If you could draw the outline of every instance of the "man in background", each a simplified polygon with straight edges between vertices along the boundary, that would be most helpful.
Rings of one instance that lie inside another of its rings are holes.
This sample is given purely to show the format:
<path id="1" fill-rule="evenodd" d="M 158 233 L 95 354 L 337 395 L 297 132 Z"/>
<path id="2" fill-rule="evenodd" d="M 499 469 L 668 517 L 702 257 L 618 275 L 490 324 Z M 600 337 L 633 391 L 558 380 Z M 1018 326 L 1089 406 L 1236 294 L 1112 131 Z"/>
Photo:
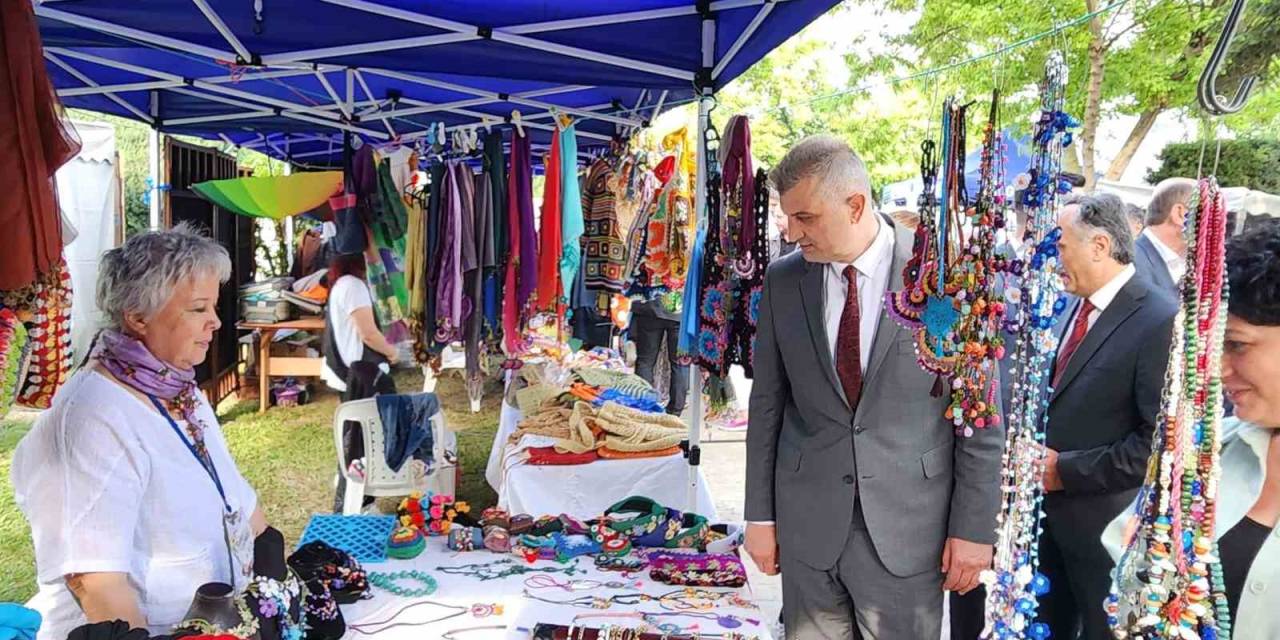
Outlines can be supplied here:
<path id="1" fill-rule="evenodd" d="M 1131 230 L 1134 238 L 1138 238 L 1145 227 L 1146 211 L 1141 207 L 1131 204 L 1126 204 L 1126 212 Z"/>
<path id="2" fill-rule="evenodd" d="M 1187 213 L 1189 201 L 1198 184 L 1189 178 L 1167 178 L 1157 185 L 1147 209 L 1146 227 L 1135 242 L 1135 263 L 1138 273 L 1160 288 L 1176 297 L 1179 285 L 1186 268 L 1185 258 L 1186 246 L 1183 236 L 1183 226 Z"/>
<path id="3" fill-rule="evenodd" d="M 1103 530 L 1115 516 L 1131 504 L 1144 477 L 1161 398 L 1176 305 L 1172 297 L 1135 272 L 1131 232 L 1122 201 L 1112 194 L 1088 196 L 1064 207 L 1059 218 L 1062 233 L 1059 246 L 1064 289 L 1079 299 L 1067 316 L 1050 377 L 1044 484 L 1044 521 L 1040 547 L 1041 570 L 1050 580 L 1051 590 L 1042 600 L 1040 614 L 1056 639 L 1108 640 L 1111 636 L 1102 604 L 1109 592 L 1113 562 L 1099 540 Z"/>

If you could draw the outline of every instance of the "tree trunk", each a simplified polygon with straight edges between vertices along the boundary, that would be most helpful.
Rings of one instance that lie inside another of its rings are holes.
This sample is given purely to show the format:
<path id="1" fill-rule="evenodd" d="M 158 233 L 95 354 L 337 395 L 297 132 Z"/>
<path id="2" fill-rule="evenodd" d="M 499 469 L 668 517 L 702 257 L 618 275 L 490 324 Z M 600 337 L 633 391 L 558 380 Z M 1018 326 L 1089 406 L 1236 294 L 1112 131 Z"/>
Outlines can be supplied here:
<path id="1" fill-rule="evenodd" d="M 1085 181 L 1084 189 L 1089 192 L 1093 189 L 1095 181 L 1095 145 L 1100 116 L 1102 86 L 1105 69 L 1105 58 L 1106 46 L 1102 16 L 1095 16 L 1089 20 L 1090 41 L 1088 51 L 1089 70 L 1088 74 L 1086 99 L 1081 132 L 1083 170 Z M 1087 10 L 1092 13 L 1098 10 L 1098 0 L 1086 0 Z"/>
<path id="2" fill-rule="evenodd" d="M 1141 144 L 1152 128 L 1159 115 L 1165 111 L 1165 107 L 1161 105 L 1156 105 L 1142 112 L 1118 153 L 1109 166 L 1105 175 L 1106 180 L 1120 180 Z"/>

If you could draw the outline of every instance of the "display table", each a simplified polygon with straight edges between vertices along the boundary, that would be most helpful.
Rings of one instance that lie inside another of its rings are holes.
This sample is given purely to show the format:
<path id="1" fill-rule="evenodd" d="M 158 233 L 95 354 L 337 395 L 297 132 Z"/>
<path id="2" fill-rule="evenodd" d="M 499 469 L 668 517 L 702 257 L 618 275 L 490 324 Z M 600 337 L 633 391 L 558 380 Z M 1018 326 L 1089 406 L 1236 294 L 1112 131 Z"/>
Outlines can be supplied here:
<path id="1" fill-rule="evenodd" d="M 546 514 L 566 513 L 583 520 L 597 517 L 617 501 L 632 495 L 647 496 L 662 504 L 687 510 L 688 466 L 683 456 L 678 455 L 655 458 L 600 460 L 581 465 L 543 466 L 520 464 L 508 449 L 508 438 L 516 429 L 522 415 L 520 410 L 504 402 L 501 409 L 500 420 L 485 473 L 486 479 L 499 495 L 499 507 L 511 513 Z M 717 516 L 713 500 L 699 469 L 697 499 L 693 511 L 715 521 Z"/>
<path id="2" fill-rule="evenodd" d="M 258 371 L 260 400 L 259 413 L 265 412 L 270 404 L 270 376 L 309 377 L 319 377 L 324 358 L 298 357 L 273 357 L 270 353 L 270 347 L 275 334 L 282 330 L 323 331 L 325 324 L 323 317 L 316 316 L 275 323 L 237 323 L 237 329 L 260 332 L 258 355 Z"/>
<path id="3" fill-rule="evenodd" d="M 629 576 L 596 570 L 592 557 L 580 557 L 566 566 L 546 559 L 529 566 L 514 556 L 481 551 L 458 553 L 448 550 L 441 536 L 427 539 L 427 549 L 416 558 L 364 564 L 366 571 L 374 572 L 420 571 L 437 580 L 438 590 L 431 596 L 412 598 L 393 595 L 377 587 L 371 587 L 373 598 L 341 607 L 348 628 L 343 640 L 415 640 L 442 638 L 448 632 L 457 630 L 456 640 L 527 640 L 536 623 L 572 624 L 578 614 L 644 612 L 651 613 L 670 612 L 655 600 L 634 605 L 612 604 L 608 609 L 591 609 L 543 602 L 522 597 L 523 590 L 539 598 L 564 601 L 588 594 L 605 598 L 618 594 L 642 592 L 656 597 L 683 589 L 649 580 L 647 570 Z M 506 558 L 533 568 L 555 569 L 572 565 L 581 571 L 570 577 L 562 573 L 532 573 L 485 581 L 470 576 L 445 574 L 438 568 L 489 563 Z M 759 610 L 750 608 L 752 599 L 749 586 L 741 589 L 707 588 L 716 592 L 736 592 L 749 607 L 721 605 L 714 608 L 714 615 L 738 617 L 742 625 L 732 630 L 758 640 L 772 638 Z M 725 633 L 717 619 L 674 616 L 663 619 L 687 628 L 696 625 L 703 636 Z M 572 580 L 624 583 L 622 588 L 599 587 L 589 590 L 568 591 L 564 588 L 530 588 L 527 584 L 548 584 L 548 578 L 562 585 Z M 582 620 L 579 624 L 599 628 L 608 624 L 638 626 L 639 620 L 624 618 Z M 457 613 L 461 614 L 443 621 L 439 619 Z M 462 633 L 461 630 L 474 628 L 478 631 Z"/>

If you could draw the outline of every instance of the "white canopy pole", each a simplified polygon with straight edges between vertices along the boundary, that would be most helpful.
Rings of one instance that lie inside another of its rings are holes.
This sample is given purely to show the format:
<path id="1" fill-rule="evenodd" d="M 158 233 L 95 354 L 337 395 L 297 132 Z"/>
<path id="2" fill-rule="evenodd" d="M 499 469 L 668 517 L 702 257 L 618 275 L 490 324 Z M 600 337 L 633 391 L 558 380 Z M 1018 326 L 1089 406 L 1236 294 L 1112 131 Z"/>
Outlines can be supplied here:
<path id="1" fill-rule="evenodd" d="M 706 181 L 708 168 L 706 164 L 706 139 L 714 89 L 711 76 L 711 70 L 714 64 L 716 25 L 713 15 L 707 14 L 702 19 L 702 62 L 703 72 L 699 74 L 702 84 L 698 88 L 701 95 L 698 103 L 695 202 L 695 221 L 706 215 L 705 209 L 707 200 Z M 690 367 L 689 393 L 693 394 L 689 404 L 691 412 L 688 443 L 686 454 L 688 462 L 688 476 L 687 513 L 697 513 L 700 457 L 700 442 L 703 423 L 702 386 L 701 368 L 694 362 Z"/>
<path id="2" fill-rule="evenodd" d="M 149 129 L 148 148 L 149 172 L 151 182 L 149 196 L 149 230 L 160 230 L 162 218 L 161 205 L 161 156 L 162 142 L 161 135 L 157 127 L 153 126 Z M 153 90 L 150 94 L 150 110 L 153 122 L 159 115 L 159 97 L 157 92 Z"/>

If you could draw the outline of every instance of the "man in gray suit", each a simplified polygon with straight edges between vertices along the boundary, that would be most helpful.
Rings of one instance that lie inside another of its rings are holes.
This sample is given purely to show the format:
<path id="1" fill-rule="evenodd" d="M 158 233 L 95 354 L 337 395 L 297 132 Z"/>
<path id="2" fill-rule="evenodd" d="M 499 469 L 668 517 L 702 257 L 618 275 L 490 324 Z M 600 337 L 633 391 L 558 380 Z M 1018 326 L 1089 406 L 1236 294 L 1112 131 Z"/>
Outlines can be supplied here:
<path id="1" fill-rule="evenodd" d="M 1190 197 L 1197 187 L 1197 183 L 1192 179 L 1175 177 L 1163 180 L 1156 187 L 1147 209 L 1146 226 L 1136 238 L 1134 245 L 1134 263 L 1138 273 L 1156 286 L 1177 297 L 1180 280 L 1185 272 L 1185 259 L 1186 245 L 1183 236 L 1183 227 Z"/>
<path id="2" fill-rule="evenodd" d="M 1000 493 L 999 482 L 1003 429 L 989 426 L 970 438 L 958 438 L 943 417 L 949 398 L 932 392 L 936 379 L 918 366 L 911 335 L 890 319 L 884 307 L 885 292 L 902 288 L 902 270 L 912 251 L 912 234 L 874 211 L 865 166 L 844 142 L 829 136 L 814 136 L 797 144 L 776 167 L 771 177 L 789 221 L 788 235 L 801 249 L 770 265 L 765 281 L 754 354 L 755 377 L 750 399 L 746 479 L 746 551 L 765 574 L 782 574 L 787 639 L 915 640 L 940 637 L 943 589 L 967 592 L 977 585 L 978 573 L 990 565 Z"/>

